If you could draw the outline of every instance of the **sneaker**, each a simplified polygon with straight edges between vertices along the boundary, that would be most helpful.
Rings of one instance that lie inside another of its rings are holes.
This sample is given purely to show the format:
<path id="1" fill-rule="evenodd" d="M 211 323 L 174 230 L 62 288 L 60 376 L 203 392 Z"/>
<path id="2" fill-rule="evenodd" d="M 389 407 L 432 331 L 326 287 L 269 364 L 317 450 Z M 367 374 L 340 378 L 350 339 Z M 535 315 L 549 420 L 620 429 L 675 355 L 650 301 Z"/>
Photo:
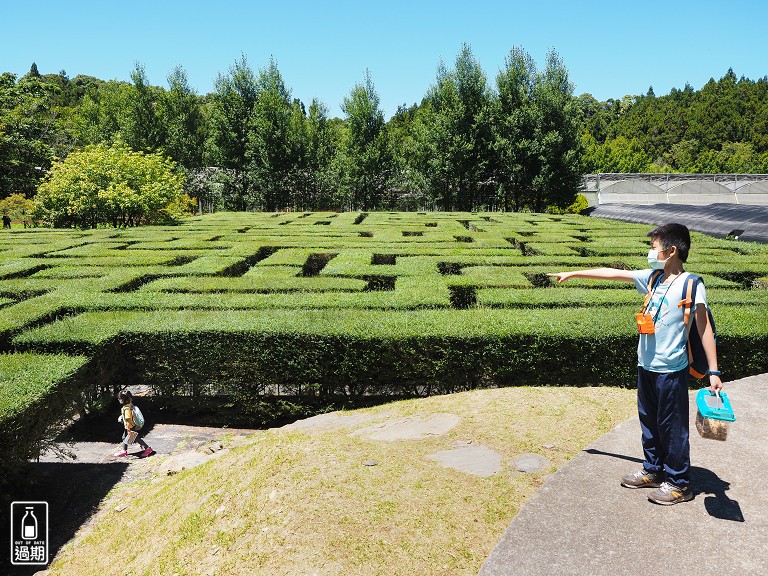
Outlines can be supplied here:
<path id="1" fill-rule="evenodd" d="M 140 455 L 140 458 L 144 458 L 152 454 L 154 451 L 151 447 L 147 447 Z"/>
<path id="2" fill-rule="evenodd" d="M 647 471 L 643 469 L 634 473 L 624 476 L 621 481 L 622 486 L 633 489 L 640 488 L 656 488 L 660 487 L 662 483 L 661 474 Z"/>
<path id="3" fill-rule="evenodd" d="M 690 487 L 680 487 L 668 482 L 663 482 L 660 487 L 649 494 L 648 498 L 651 502 L 662 505 L 672 505 L 681 502 L 689 501 L 693 499 L 693 493 Z"/>
<path id="4" fill-rule="evenodd" d="M 128 452 L 126 451 L 121 451 L 114 453 L 113 457 L 126 457 L 128 456 Z"/>

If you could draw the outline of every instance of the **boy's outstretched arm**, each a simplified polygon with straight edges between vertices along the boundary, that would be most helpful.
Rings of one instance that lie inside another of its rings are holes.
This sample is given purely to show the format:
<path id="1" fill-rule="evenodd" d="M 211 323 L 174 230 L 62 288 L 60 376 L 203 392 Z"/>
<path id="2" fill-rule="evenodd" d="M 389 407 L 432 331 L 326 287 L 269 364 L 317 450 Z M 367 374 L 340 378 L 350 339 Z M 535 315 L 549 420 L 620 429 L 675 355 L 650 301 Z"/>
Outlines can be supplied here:
<path id="1" fill-rule="evenodd" d="M 704 305 L 698 305 L 694 312 L 696 321 L 696 325 L 706 356 L 709 370 L 714 371 L 718 371 L 718 365 L 715 339 L 711 324 L 709 322 L 709 316 Z M 716 374 L 709 375 L 710 383 L 710 389 L 713 393 L 719 391 L 723 386 L 720 376 Z"/>
<path id="2" fill-rule="evenodd" d="M 610 268 L 597 268 L 585 270 L 551 273 L 546 275 L 557 278 L 558 283 L 562 283 L 571 278 L 580 278 L 602 280 L 633 282 L 633 272 L 629 270 Z"/>

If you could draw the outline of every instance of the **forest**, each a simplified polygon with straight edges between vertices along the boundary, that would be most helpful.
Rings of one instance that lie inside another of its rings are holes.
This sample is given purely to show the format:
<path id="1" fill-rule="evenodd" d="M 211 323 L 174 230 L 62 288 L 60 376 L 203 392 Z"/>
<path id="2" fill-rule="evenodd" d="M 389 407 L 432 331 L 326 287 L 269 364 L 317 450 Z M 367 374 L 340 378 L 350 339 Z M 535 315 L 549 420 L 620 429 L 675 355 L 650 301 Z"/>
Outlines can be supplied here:
<path id="1" fill-rule="evenodd" d="M 600 102 L 588 93 L 577 96 L 563 59 L 552 49 L 541 69 L 522 47 L 511 48 L 503 66 L 491 80 L 466 43 L 451 66 L 439 62 L 434 80 L 419 104 L 402 105 L 387 121 L 371 75 L 368 71 L 341 102 L 342 118 L 330 117 L 327 105 L 315 98 L 307 104 L 294 97 L 273 58 L 255 70 L 244 54 L 216 78 L 213 92 L 202 95 L 191 87 L 184 67 L 176 67 L 167 76 L 167 88 L 151 84 L 141 63 L 135 63 L 129 82 L 99 79 L 88 75 L 42 74 L 35 64 L 21 78 L 7 72 L 0 75 L 0 196 L 15 206 L 34 196 L 53 171 L 73 153 L 94 148 L 160 155 L 182 176 L 184 193 L 197 201 L 198 211 L 239 210 L 430 210 L 577 211 L 585 207 L 577 193 L 584 173 L 625 172 L 768 173 L 768 79 L 737 78 L 732 70 L 696 90 L 688 84 L 660 97 L 653 92 Z"/>

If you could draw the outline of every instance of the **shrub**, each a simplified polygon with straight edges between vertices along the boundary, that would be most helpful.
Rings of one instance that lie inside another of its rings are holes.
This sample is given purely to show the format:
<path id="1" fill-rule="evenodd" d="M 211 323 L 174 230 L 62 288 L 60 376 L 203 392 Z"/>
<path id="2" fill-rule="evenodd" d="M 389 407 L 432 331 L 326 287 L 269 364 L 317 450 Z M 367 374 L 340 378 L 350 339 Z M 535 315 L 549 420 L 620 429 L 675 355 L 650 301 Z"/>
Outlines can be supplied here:
<path id="1" fill-rule="evenodd" d="M 191 209 L 191 201 L 182 191 L 183 179 L 172 161 L 158 154 L 147 154 L 130 150 L 127 146 L 117 143 L 108 148 L 106 144 L 91 145 L 78 152 L 70 153 L 65 160 L 54 163 L 40 187 L 36 197 L 35 218 L 55 227 L 68 227 L 95 228 L 100 224 L 107 224 L 115 227 L 176 221 Z"/>
<path id="2" fill-rule="evenodd" d="M 629 283 L 577 280 L 554 286 L 546 272 L 594 267 L 645 268 L 648 226 L 596 220 L 574 215 L 434 213 L 430 214 L 370 213 L 363 223 L 371 237 L 361 237 L 356 214 L 310 214 L 218 214 L 191 218 L 181 226 L 71 231 L 14 230 L 0 239 L 0 342 L 5 350 L 88 356 L 83 394 L 90 399 L 129 381 L 150 384 L 163 394 L 222 394 L 258 405 L 262 395 L 307 394 L 329 403 L 339 395 L 352 398 L 444 392 L 478 386 L 563 383 L 633 385 L 636 341 L 633 317 L 642 300 Z M 749 245 L 741 252 L 729 241 L 695 235 L 688 269 L 703 276 L 719 330 L 720 363 L 729 379 L 768 370 L 766 309 L 768 290 L 755 289 L 768 275 L 768 251 Z M 423 236 L 403 236 L 403 231 L 423 231 Z M 458 242 L 457 237 L 469 235 L 474 242 Z"/>
<path id="3" fill-rule="evenodd" d="M 306 392 L 307 386 L 318 387 L 325 395 L 413 394 L 417 384 L 427 384 L 434 393 L 488 385 L 509 385 L 518 382 L 552 385 L 592 384 L 633 385 L 636 338 L 633 321 L 635 306 L 614 307 L 495 309 L 389 311 L 386 315 L 374 310 L 263 310 L 258 314 L 242 311 L 189 311 L 88 313 L 31 330 L 15 338 L 16 345 L 69 353 L 92 352 L 119 342 L 120 361 L 135 383 L 150 383 L 165 393 L 279 393 L 297 394 Z M 732 379 L 768 369 L 768 321 L 760 307 L 722 304 L 716 308 L 722 368 Z"/>
<path id="4" fill-rule="evenodd" d="M 589 206 L 587 198 L 582 194 L 577 194 L 575 201 L 565 209 L 565 213 L 574 214 L 579 214 L 588 208 Z"/>
<path id="5" fill-rule="evenodd" d="M 9 470 L 38 453 L 42 445 L 65 425 L 76 408 L 79 398 L 80 383 L 78 373 L 86 363 L 87 358 L 76 356 L 31 354 L 0 354 L 0 472 L 0 484 L 7 479 Z"/>

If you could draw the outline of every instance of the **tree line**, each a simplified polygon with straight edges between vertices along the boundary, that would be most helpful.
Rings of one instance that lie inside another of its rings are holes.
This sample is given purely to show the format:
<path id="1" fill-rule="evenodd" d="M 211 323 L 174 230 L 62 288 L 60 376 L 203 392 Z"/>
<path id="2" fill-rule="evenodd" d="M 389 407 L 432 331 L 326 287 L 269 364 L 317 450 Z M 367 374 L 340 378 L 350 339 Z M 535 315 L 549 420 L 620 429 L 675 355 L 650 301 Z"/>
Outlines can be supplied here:
<path id="1" fill-rule="evenodd" d="M 586 173 L 603 172 L 638 173 L 649 172 L 768 174 L 768 76 L 755 81 L 743 77 L 739 78 L 730 68 L 720 80 L 711 79 L 698 91 L 688 84 L 682 89 L 673 88 L 668 95 L 656 96 L 652 87 L 644 94 L 600 103 L 588 93 L 578 97 L 583 116 L 583 168 Z"/>
<path id="2" fill-rule="evenodd" d="M 0 77 L 0 197 L 16 193 L 33 196 L 52 163 L 90 145 L 125 146 L 136 152 L 165 154 L 184 172 L 185 191 L 198 201 L 202 210 L 411 209 L 475 210 L 480 209 L 537 210 L 566 208 L 574 202 L 580 176 L 580 128 L 578 104 L 563 61 L 553 50 L 540 71 L 522 48 L 512 49 L 493 86 L 468 45 L 463 46 L 451 67 L 439 64 L 435 81 L 419 104 L 401 106 L 387 122 L 370 73 L 366 72 L 341 103 L 343 118 L 330 117 L 327 106 L 315 98 L 307 104 L 293 97 L 273 59 L 256 71 L 243 56 L 216 78 L 213 92 L 201 96 L 191 88 L 185 70 L 178 66 L 167 76 L 168 88 L 151 85 L 142 64 L 136 63 L 129 82 L 105 81 L 89 76 L 68 77 L 65 73 L 41 75 L 35 66 L 20 79 L 7 72 Z"/>
<path id="3" fill-rule="evenodd" d="M 592 172 L 768 172 L 768 80 L 737 79 L 732 71 L 698 91 L 689 86 L 657 98 L 650 88 L 647 94 L 600 102 L 587 93 L 576 97 L 564 62 L 553 49 L 540 69 L 523 48 L 512 48 L 492 82 L 468 46 L 463 45 L 451 66 L 439 63 L 434 81 L 419 104 L 403 105 L 386 121 L 371 75 L 367 72 L 341 102 L 342 118 L 330 117 L 327 106 L 316 98 L 307 104 L 292 96 L 273 58 L 256 71 L 243 56 L 216 78 L 213 92 L 200 96 L 190 85 L 184 68 L 177 67 L 167 76 L 167 88 L 151 84 L 141 63 L 134 65 L 129 82 L 105 81 L 85 75 L 41 74 L 35 65 L 21 78 L 9 73 L 0 74 L 0 199 L 17 193 L 31 199 L 52 166 L 78 151 L 99 145 L 103 157 L 112 148 L 166 156 L 183 176 L 184 192 L 197 200 L 200 210 L 374 210 L 378 209 L 505 210 L 559 211 L 583 207 L 575 202 L 582 174 Z"/>

